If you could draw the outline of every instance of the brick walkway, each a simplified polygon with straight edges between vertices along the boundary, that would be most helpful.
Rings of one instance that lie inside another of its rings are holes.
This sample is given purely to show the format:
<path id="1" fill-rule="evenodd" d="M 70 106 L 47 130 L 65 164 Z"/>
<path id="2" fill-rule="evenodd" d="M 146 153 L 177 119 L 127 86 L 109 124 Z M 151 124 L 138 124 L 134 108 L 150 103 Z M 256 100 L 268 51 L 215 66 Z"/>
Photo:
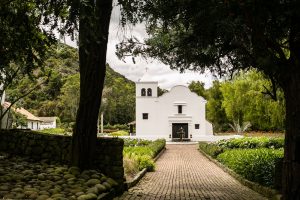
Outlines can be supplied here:
<path id="1" fill-rule="evenodd" d="M 167 145 L 167 149 L 164 154 L 160 157 L 156 163 L 156 172 L 148 172 L 138 184 L 120 197 L 114 199 L 123 200 L 135 200 L 140 199 L 144 200 L 157 199 L 157 200 L 166 199 L 196 200 L 201 199 L 208 200 L 212 199 L 233 200 L 256 200 L 265 199 L 264 197 L 244 186 L 202 155 L 197 149 L 197 145 Z"/>

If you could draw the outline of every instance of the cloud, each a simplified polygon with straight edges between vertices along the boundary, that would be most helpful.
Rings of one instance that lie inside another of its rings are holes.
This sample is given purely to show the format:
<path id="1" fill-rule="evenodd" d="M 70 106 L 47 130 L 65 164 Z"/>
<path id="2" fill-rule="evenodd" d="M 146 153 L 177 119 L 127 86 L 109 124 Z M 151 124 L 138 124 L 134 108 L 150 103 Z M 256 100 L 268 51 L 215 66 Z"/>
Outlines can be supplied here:
<path id="1" fill-rule="evenodd" d="M 107 50 L 107 61 L 112 68 L 119 73 L 123 75 L 127 78 L 135 82 L 142 77 L 145 72 L 146 68 L 148 68 L 148 72 L 153 78 L 153 79 L 158 81 L 160 86 L 165 89 L 169 89 L 176 85 L 187 85 L 192 81 L 201 81 L 205 83 L 205 87 L 208 88 L 212 85 L 212 81 L 214 80 L 213 76 L 208 72 L 204 74 L 200 74 L 196 72 L 186 71 L 188 72 L 182 74 L 177 71 L 171 70 L 170 67 L 156 60 L 151 59 L 147 60 L 140 58 L 135 59 L 135 65 L 130 58 L 126 59 L 126 63 L 118 59 L 115 53 L 116 51 L 116 45 L 125 37 L 134 36 L 141 40 L 147 37 L 147 34 L 145 30 L 145 26 L 141 24 L 136 25 L 138 26 L 122 28 L 119 23 L 120 17 L 120 10 L 118 6 L 114 5 L 113 7 L 110 24 L 108 45 Z M 66 38 L 67 44 L 76 47 L 77 46 L 76 42 L 71 41 L 70 38 Z"/>

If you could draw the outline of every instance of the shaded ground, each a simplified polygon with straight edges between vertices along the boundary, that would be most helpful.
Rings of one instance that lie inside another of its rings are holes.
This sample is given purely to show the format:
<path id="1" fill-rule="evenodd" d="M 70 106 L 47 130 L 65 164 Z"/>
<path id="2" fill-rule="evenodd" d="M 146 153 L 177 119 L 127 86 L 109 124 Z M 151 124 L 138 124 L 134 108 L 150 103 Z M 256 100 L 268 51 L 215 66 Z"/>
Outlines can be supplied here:
<path id="1" fill-rule="evenodd" d="M 106 177 L 98 171 L 92 170 L 88 170 L 81 172 L 75 167 L 68 168 L 67 166 L 49 162 L 35 162 L 28 158 L 24 158 L 15 156 L 11 156 L 0 152 L 0 199 L 31 199 L 44 200 L 48 199 L 55 200 L 65 200 L 78 199 L 82 200 L 87 199 L 97 199 L 97 197 L 102 196 L 118 183 L 113 180 Z"/>
<path id="2" fill-rule="evenodd" d="M 220 199 L 229 200 L 233 199 L 240 200 L 255 200 L 266 199 L 259 194 L 244 186 L 202 155 L 197 149 L 197 145 L 193 144 L 194 145 L 167 145 L 167 149 L 163 155 L 159 159 L 156 164 L 156 172 L 148 172 L 142 180 L 134 187 L 115 200 L 152 199 L 179 199 L 184 200 L 193 199 Z"/>

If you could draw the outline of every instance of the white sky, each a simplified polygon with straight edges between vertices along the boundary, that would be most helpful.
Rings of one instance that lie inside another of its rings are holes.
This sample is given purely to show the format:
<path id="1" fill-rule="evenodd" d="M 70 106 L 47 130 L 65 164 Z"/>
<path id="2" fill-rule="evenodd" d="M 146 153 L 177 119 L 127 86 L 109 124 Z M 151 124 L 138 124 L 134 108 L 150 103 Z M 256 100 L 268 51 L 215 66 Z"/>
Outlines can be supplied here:
<path id="1" fill-rule="evenodd" d="M 212 82 L 214 78 L 209 72 L 202 74 L 197 73 L 188 71 L 182 74 L 177 71 L 171 70 L 169 66 L 165 65 L 158 61 L 151 59 L 147 60 L 136 58 L 135 61 L 135 65 L 130 58 L 126 59 L 126 63 L 118 59 L 115 53 L 116 49 L 115 46 L 121 41 L 124 36 L 124 32 L 119 23 L 120 12 L 118 7 L 114 6 L 113 8 L 110 25 L 109 34 L 108 46 L 107 53 L 107 62 L 114 70 L 123 75 L 127 78 L 135 82 L 142 77 L 145 72 L 145 69 L 148 68 L 148 74 L 152 76 L 154 80 L 158 81 L 160 87 L 165 89 L 169 89 L 176 85 L 187 85 L 192 81 L 201 81 L 205 83 L 205 87 L 208 88 L 212 85 Z M 133 35 L 141 40 L 147 37 L 146 31 L 144 26 L 141 24 L 137 26 L 129 28 L 132 30 L 127 30 L 125 34 L 128 35 Z M 72 42 L 67 38 L 67 43 L 72 46 L 76 46 L 74 42 Z"/>

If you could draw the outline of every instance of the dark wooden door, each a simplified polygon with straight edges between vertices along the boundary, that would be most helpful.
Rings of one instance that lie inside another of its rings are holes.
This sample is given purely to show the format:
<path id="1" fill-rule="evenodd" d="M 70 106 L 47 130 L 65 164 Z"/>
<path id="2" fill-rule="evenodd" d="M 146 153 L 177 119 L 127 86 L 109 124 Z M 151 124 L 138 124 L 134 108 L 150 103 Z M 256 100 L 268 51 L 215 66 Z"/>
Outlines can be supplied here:
<path id="1" fill-rule="evenodd" d="M 180 136 L 179 132 L 182 131 L 179 129 L 183 129 L 184 134 L 183 137 L 184 138 L 188 138 L 188 124 L 186 123 L 173 123 L 172 126 L 172 136 L 173 140 L 175 138 L 180 138 Z"/>

